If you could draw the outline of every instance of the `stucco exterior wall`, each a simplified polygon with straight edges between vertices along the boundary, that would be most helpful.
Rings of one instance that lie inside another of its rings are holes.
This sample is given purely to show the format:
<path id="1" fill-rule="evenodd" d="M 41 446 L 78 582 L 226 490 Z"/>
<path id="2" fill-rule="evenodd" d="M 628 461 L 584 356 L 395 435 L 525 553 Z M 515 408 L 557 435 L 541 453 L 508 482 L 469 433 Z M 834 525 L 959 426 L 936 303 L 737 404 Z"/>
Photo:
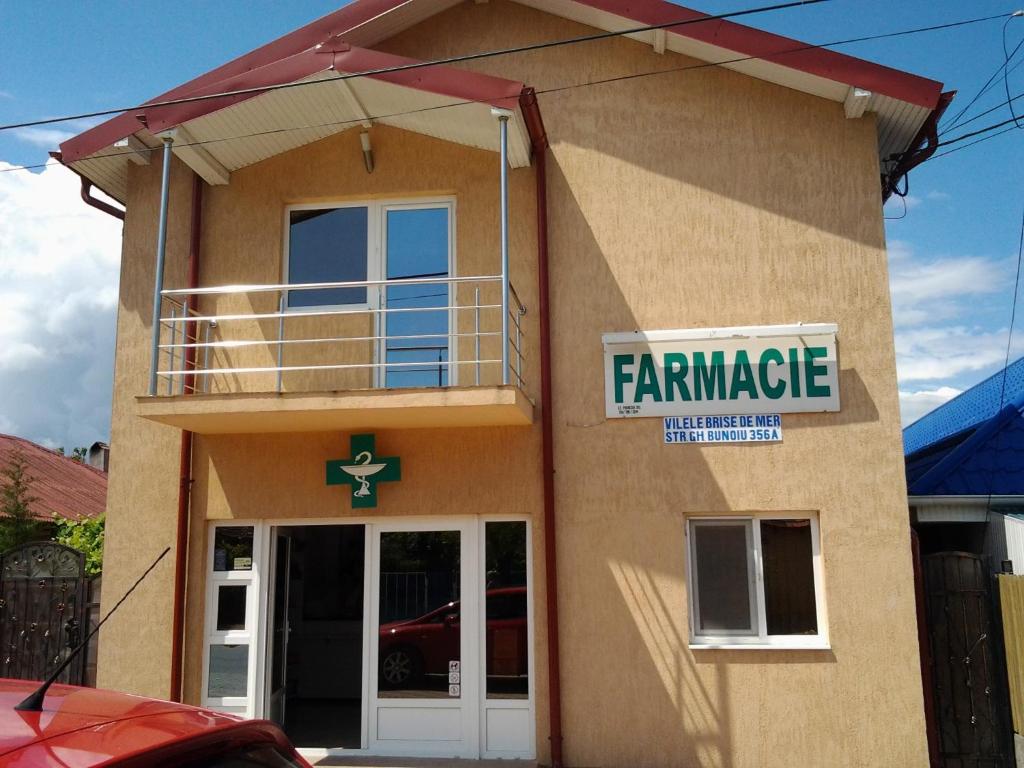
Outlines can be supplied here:
<path id="1" fill-rule="evenodd" d="M 566 85 L 658 70 L 679 70 L 696 63 L 626 39 L 477 61 L 472 67 L 535 86 L 551 143 L 548 165 L 555 446 L 565 757 L 573 766 L 924 766 L 926 754 L 892 335 L 873 117 L 848 120 L 838 105 L 710 67 L 563 90 Z M 839 323 L 841 413 L 784 415 L 785 442 L 774 445 L 663 446 L 659 419 L 605 420 L 601 334 L 612 331 L 790 323 L 799 321 Z M 494 156 L 375 126 L 376 171 L 365 175 L 355 130 L 235 173 L 229 186 L 209 190 L 205 214 L 202 284 L 273 282 L 279 278 L 284 204 L 324 199 L 445 193 L 458 197 L 459 270 L 487 272 L 474 258 L 497 258 L 497 168 Z M 819 514 L 831 651 L 689 650 L 684 533 L 685 515 L 807 510 Z M 118 594 L 173 536 L 178 432 L 133 417 L 133 398 L 145 389 L 158 168 L 133 171 L 126 228 L 116 372 L 106 594 Z M 380 514 L 514 512 L 534 515 L 538 757 L 548 759 L 539 428 L 496 430 L 431 430 L 378 433 L 378 447 L 403 459 L 403 481 L 381 490 Z M 197 700 L 207 519 L 344 515 L 346 501 L 322 483 L 323 461 L 347 455 L 347 435 L 321 434 L 199 438 L 194 461 L 186 695 Z M 588 29 L 503 0 L 463 3 L 378 47 L 425 59 L 583 34 Z M 126 605 L 107 629 L 100 656 L 100 684 L 160 696 L 168 691 L 170 567 L 151 577 L 144 599 Z M 512 172 L 513 280 L 531 309 L 536 306 L 533 170 Z M 175 164 L 168 284 L 182 279 L 188 225 L 188 173 Z M 528 318 L 528 390 L 537 395 L 536 313 Z"/>

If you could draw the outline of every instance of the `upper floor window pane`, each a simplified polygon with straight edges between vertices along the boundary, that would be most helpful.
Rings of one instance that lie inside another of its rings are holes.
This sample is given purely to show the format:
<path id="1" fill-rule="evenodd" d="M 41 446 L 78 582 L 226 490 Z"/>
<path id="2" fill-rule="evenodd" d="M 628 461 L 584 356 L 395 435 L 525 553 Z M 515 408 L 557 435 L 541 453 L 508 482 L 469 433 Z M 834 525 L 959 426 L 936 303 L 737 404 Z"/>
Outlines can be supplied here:
<path id="1" fill-rule="evenodd" d="M 422 283 L 410 285 L 388 286 L 385 299 L 389 312 L 386 318 L 386 367 L 385 387 L 404 387 L 446 386 L 450 383 L 449 290 L 447 283 Z M 444 278 L 449 275 L 449 207 L 399 207 L 386 210 L 385 227 L 386 276 L 388 280 Z"/>
<path id="2" fill-rule="evenodd" d="M 289 226 L 287 280 L 290 284 L 307 283 L 364 281 L 368 280 L 368 209 L 364 207 L 343 207 L 293 210 L 289 211 Z M 287 300 L 288 308 L 365 304 L 367 300 L 367 288 L 360 287 L 315 290 L 289 291 Z"/>

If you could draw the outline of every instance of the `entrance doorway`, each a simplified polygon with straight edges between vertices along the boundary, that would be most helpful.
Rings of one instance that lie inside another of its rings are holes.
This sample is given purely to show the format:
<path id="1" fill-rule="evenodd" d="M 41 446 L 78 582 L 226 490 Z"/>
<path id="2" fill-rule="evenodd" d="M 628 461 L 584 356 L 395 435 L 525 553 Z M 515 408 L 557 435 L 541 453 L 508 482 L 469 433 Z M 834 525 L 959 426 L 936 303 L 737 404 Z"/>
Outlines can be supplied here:
<path id="1" fill-rule="evenodd" d="M 266 717 L 281 723 L 293 742 L 312 757 L 347 754 L 476 758 L 533 758 L 535 754 L 529 524 L 525 519 L 467 517 L 370 519 L 331 521 L 235 521 L 211 525 L 207 628 L 209 652 L 205 665 L 205 705 L 254 717 Z M 234 623 L 226 622 L 228 596 L 240 604 Z"/>
<path id="2" fill-rule="evenodd" d="M 330 526 L 292 526 L 275 528 L 271 544 L 273 569 L 270 595 L 271 615 L 268 624 L 268 716 L 284 727 L 294 743 L 310 747 L 359 749 L 362 745 L 362 698 L 364 615 L 365 525 L 334 525 Z"/>

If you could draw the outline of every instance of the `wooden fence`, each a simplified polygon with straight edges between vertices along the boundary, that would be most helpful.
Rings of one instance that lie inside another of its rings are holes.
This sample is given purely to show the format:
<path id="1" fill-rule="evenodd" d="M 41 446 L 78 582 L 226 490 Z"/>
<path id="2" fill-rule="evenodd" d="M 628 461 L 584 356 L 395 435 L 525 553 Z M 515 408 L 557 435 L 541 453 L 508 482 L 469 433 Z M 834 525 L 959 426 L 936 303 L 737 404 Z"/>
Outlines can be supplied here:
<path id="1" fill-rule="evenodd" d="M 1024 575 L 998 574 L 998 583 L 1002 617 L 1008 679 L 1014 732 L 1024 735 Z"/>

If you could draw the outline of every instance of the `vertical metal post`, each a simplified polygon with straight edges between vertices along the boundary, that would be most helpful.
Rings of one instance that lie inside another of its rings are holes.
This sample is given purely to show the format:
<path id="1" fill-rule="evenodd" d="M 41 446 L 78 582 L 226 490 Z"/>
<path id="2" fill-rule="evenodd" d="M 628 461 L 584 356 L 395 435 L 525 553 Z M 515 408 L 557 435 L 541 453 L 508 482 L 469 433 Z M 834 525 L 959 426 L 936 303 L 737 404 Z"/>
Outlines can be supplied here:
<path id="1" fill-rule="evenodd" d="M 195 338 L 194 332 L 190 337 L 189 330 L 191 326 L 189 321 L 190 313 L 188 299 L 183 302 L 183 312 L 182 339 L 185 344 L 194 342 Z M 189 357 L 188 348 L 182 348 L 182 370 L 187 370 Z M 183 373 L 180 379 L 179 391 L 181 395 L 185 395 L 187 374 Z"/>
<path id="2" fill-rule="evenodd" d="M 509 302 L 510 286 L 509 263 L 508 176 L 508 120 L 511 115 L 510 111 L 494 109 L 492 113 L 498 117 L 500 129 L 500 162 L 501 166 L 500 181 L 501 235 L 501 270 L 502 356 L 501 360 L 502 374 L 502 385 L 510 384 L 510 363 Z"/>
<path id="3" fill-rule="evenodd" d="M 522 371 L 523 357 L 521 337 L 521 321 L 522 313 L 517 309 L 515 322 L 516 334 L 516 341 L 515 345 L 516 351 L 516 362 L 517 384 L 519 387 L 523 387 Z"/>
<path id="4" fill-rule="evenodd" d="M 161 189 L 154 287 L 151 352 L 151 366 L 148 392 L 150 396 L 156 396 L 158 360 L 159 355 L 161 300 L 163 287 L 166 246 L 169 181 L 173 139 L 169 137 L 163 137 L 163 162 L 161 182 Z"/>
<path id="5" fill-rule="evenodd" d="M 283 353 L 284 347 L 283 343 L 284 337 L 284 323 L 285 301 L 285 296 L 283 292 L 279 299 L 279 304 L 278 308 L 279 314 L 278 342 L 277 367 L 277 392 L 281 394 L 283 385 Z"/>
<path id="6" fill-rule="evenodd" d="M 204 371 L 209 369 L 210 345 L 210 335 L 213 323 L 206 320 L 204 335 L 204 358 L 203 367 Z M 208 394 L 210 386 L 210 376 L 207 374 L 203 374 L 203 391 Z"/>
<path id="7" fill-rule="evenodd" d="M 475 382 L 478 387 L 480 385 L 481 359 L 480 346 L 481 348 L 480 331 L 480 289 L 478 285 L 474 290 L 475 302 L 474 318 L 475 328 L 475 332 L 474 336 L 475 342 Z"/>
<path id="8" fill-rule="evenodd" d="M 170 346 L 168 349 L 168 368 L 167 395 L 173 395 L 173 388 L 174 376 L 173 372 L 175 365 L 175 346 L 177 339 L 177 322 L 176 324 L 177 312 L 173 307 L 170 312 Z"/>

